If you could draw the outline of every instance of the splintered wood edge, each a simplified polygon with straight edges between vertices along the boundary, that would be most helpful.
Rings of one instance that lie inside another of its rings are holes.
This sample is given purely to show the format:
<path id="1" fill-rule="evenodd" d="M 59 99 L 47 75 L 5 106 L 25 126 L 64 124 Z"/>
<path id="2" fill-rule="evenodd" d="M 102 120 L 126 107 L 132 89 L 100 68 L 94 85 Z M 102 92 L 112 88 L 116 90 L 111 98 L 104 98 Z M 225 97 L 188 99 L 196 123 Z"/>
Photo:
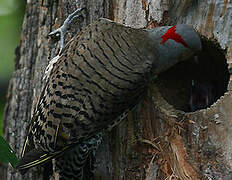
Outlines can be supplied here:
<path id="1" fill-rule="evenodd" d="M 196 180 L 201 178 L 199 176 L 198 174 L 188 161 L 187 158 L 188 156 L 186 151 L 185 144 L 181 136 L 180 136 L 176 134 L 173 138 L 173 135 L 170 139 L 170 145 L 172 152 L 172 154 L 170 154 L 170 161 L 174 161 L 172 163 L 174 173 L 180 177 L 182 179 L 192 179 Z"/>

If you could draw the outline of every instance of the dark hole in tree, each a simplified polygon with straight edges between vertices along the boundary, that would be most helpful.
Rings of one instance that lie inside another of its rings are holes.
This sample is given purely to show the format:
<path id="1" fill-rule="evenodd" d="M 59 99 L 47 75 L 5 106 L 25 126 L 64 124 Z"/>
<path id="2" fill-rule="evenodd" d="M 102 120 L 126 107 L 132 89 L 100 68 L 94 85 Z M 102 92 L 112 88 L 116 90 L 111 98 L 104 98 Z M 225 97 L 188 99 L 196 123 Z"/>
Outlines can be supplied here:
<path id="1" fill-rule="evenodd" d="M 202 36 L 202 41 L 203 49 L 201 53 L 197 56 L 197 60 L 194 58 L 187 60 L 189 61 L 182 62 L 178 64 L 169 70 L 161 74 L 158 78 L 156 82 L 159 87 L 159 90 L 164 99 L 176 109 L 181 110 L 186 112 L 190 112 L 209 107 L 211 105 L 219 99 L 227 90 L 229 79 L 229 75 L 228 66 L 226 62 L 225 54 L 225 50 L 221 49 L 219 44 L 214 40 L 210 40 Z"/>

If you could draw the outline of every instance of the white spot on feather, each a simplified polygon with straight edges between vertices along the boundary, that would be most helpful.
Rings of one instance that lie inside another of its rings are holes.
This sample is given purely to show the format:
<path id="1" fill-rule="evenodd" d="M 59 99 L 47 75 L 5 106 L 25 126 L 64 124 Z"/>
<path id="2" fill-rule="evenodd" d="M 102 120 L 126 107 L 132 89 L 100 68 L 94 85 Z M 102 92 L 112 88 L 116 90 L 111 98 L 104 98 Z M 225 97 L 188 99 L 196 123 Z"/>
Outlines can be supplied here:
<path id="1" fill-rule="evenodd" d="M 60 57 L 58 54 L 57 56 L 56 56 L 51 60 L 46 68 L 45 73 L 43 79 L 44 80 L 48 80 L 48 79 L 53 68 L 55 63 L 57 62 Z"/>

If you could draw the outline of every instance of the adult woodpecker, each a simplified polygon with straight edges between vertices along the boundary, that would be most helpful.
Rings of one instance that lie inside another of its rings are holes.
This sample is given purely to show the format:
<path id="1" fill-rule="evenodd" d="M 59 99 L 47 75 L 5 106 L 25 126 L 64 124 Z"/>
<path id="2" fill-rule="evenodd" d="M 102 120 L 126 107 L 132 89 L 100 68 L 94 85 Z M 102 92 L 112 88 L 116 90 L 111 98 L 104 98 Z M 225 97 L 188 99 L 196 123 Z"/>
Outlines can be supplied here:
<path id="1" fill-rule="evenodd" d="M 69 43 L 64 47 L 63 45 L 64 39 L 62 34 L 64 29 L 66 29 L 66 24 L 51 34 L 61 33 L 61 50 L 58 56 L 51 61 L 47 68 L 45 79 L 45 86 L 42 91 L 34 112 L 29 126 L 29 130 L 22 153 L 22 157 L 18 165 L 18 170 L 24 172 L 29 168 L 43 163 L 56 157 L 58 166 L 60 170 L 61 179 L 82 179 L 83 175 L 83 168 L 90 152 L 96 149 L 100 143 L 103 133 L 118 124 L 137 103 L 142 99 L 147 86 L 149 82 L 153 77 L 175 65 L 179 62 L 186 60 L 201 50 L 201 44 L 200 37 L 191 26 L 182 24 L 173 26 L 169 26 L 159 27 L 151 30 L 130 28 L 107 19 L 101 19 L 89 25 L 73 37 Z M 74 12 L 76 17 L 81 10 Z"/>

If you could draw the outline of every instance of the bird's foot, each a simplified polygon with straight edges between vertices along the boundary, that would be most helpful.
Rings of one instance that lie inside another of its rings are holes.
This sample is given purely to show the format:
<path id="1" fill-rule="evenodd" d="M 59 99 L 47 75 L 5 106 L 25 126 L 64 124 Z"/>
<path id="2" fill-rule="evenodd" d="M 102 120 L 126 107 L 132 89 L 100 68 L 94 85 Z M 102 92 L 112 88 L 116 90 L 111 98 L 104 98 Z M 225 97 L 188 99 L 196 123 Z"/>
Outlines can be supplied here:
<path id="1" fill-rule="evenodd" d="M 55 30 L 50 33 L 49 32 L 49 36 L 53 37 L 60 38 L 60 48 L 59 55 L 63 52 L 65 44 L 65 35 L 67 31 L 68 28 L 75 18 L 79 17 L 84 14 L 82 14 L 82 13 L 85 8 L 80 8 L 78 9 L 68 16 L 67 19 L 66 19 L 61 27 Z"/>
<path id="2" fill-rule="evenodd" d="M 95 135 L 91 138 L 90 138 L 88 142 L 87 141 L 88 146 L 92 146 L 91 150 L 92 150 L 89 154 L 89 155 L 84 167 L 83 168 L 83 179 L 86 180 L 93 180 L 94 178 L 95 171 L 97 166 L 96 165 L 96 151 L 99 145 L 101 144 L 102 140 L 103 133 L 101 132 Z"/>

